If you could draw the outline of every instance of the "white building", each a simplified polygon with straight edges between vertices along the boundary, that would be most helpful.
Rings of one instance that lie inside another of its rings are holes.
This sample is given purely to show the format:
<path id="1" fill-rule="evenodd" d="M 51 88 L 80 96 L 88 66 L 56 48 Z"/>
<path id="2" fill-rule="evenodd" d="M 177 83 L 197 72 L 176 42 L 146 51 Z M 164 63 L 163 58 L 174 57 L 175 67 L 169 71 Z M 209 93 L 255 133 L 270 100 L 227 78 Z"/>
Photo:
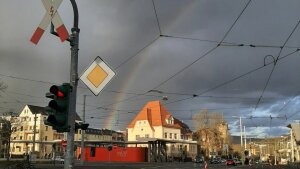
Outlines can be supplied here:
<path id="1" fill-rule="evenodd" d="M 183 153 L 189 157 L 193 157 L 197 155 L 197 142 L 192 140 L 192 132 L 187 125 L 182 122 L 171 115 L 165 108 L 160 101 L 153 101 L 147 103 L 137 116 L 131 121 L 127 128 L 128 132 L 128 142 L 133 141 L 148 140 L 159 139 L 164 140 L 168 143 L 166 148 L 168 154 L 179 155 Z M 142 146 L 147 146 L 146 144 Z"/>

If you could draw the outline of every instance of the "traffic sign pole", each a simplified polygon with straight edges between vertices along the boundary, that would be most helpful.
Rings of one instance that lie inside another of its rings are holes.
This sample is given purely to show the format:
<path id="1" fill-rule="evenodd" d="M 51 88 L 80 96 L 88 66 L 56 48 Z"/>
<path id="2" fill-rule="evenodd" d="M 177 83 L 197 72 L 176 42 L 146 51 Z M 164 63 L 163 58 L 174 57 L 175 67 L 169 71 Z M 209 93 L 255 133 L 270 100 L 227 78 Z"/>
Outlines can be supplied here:
<path id="1" fill-rule="evenodd" d="M 72 169 L 74 165 L 74 142 L 75 126 L 76 104 L 76 100 L 78 77 L 78 62 L 79 40 L 79 34 L 80 30 L 78 27 L 78 10 L 77 5 L 75 0 L 70 0 L 73 8 L 74 15 L 74 19 L 73 28 L 71 29 L 72 33 L 69 38 L 68 32 L 63 23 L 57 11 L 58 7 L 59 7 L 63 0 L 41 0 L 46 10 L 44 17 L 40 23 L 38 27 L 32 36 L 30 40 L 32 43 L 37 44 L 44 32 L 48 25 L 52 22 L 56 31 L 54 35 L 58 35 L 62 42 L 66 40 L 70 41 L 71 51 L 70 82 L 71 90 L 70 88 L 69 103 L 68 123 L 71 130 L 67 134 L 67 148 L 64 166 L 64 169 Z"/>
<path id="2" fill-rule="evenodd" d="M 75 0 L 70 0 L 73 8 L 74 14 L 74 22 L 73 27 L 71 30 L 72 32 L 70 36 L 71 53 L 70 80 L 71 89 L 70 96 L 69 110 L 68 119 L 68 123 L 70 126 L 70 132 L 67 133 L 67 148 L 66 157 L 64 165 L 64 169 L 72 169 L 74 165 L 74 143 L 75 125 L 76 103 L 76 99 L 78 80 L 78 62 L 79 40 L 79 34 L 80 30 L 78 27 L 78 9 Z"/>

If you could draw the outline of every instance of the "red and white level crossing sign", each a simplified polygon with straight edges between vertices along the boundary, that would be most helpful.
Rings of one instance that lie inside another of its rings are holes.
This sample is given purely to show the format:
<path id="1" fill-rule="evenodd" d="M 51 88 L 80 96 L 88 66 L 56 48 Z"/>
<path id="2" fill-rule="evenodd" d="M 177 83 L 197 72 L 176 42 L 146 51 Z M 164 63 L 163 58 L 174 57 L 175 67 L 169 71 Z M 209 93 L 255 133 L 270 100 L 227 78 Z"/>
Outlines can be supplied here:
<path id="1" fill-rule="evenodd" d="M 46 12 L 43 18 L 38 27 L 31 38 L 31 40 L 30 41 L 35 44 L 37 44 L 39 41 L 44 32 L 50 23 L 51 22 L 53 23 L 54 27 L 60 38 L 62 42 L 68 39 L 69 38 L 69 34 L 60 17 L 57 11 L 58 7 L 59 7 L 63 0 L 42 0 L 42 2 L 46 10 Z"/>

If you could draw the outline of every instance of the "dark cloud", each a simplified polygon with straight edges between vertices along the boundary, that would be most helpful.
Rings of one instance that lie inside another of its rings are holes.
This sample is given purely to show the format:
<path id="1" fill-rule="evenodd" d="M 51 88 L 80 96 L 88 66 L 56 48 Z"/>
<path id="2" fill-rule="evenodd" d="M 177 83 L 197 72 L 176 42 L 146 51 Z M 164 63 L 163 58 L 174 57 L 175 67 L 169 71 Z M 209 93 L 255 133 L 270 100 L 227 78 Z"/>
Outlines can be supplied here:
<path id="1" fill-rule="evenodd" d="M 285 47 L 281 52 L 279 47 L 283 45 L 299 21 L 298 0 L 281 1 L 277 0 L 251 1 L 234 26 L 233 24 L 245 6 L 248 1 L 229 0 L 225 1 L 211 0 L 154 0 L 156 12 L 151 0 L 91 0 L 87 1 L 78 1 L 80 20 L 80 29 L 79 74 L 83 72 L 96 56 L 101 56 L 118 74 L 99 96 L 88 96 L 86 109 L 88 120 L 93 127 L 112 127 L 116 129 L 125 129 L 128 123 L 148 101 L 162 99 L 163 96 L 168 96 L 168 100 L 162 102 L 175 116 L 183 119 L 192 127 L 191 116 L 204 109 L 221 112 L 232 127 L 231 133 L 236 134 L 239 130 L 239 122 L 231 116 L 241 116 L 250 133 L 259 136 L 275 135 L 287 132 L 285 126 L 300 117 L 297 112 L 299 101 L 298 95 L 300 82 L 298 76 L 299 52 L 295 52 L 300 45 L 299 37 L 300 31 L 298 26 L 287 42 Z M 0 112 L 11 110 L 18 112 L 26 104 L 45 106 L 48 100 L 43 97 L 51 84 L 69 82 L 70 51 L 68 42 L 62 43 L 47 30 L 37 46 L 29 42 L 30 37 L 45 13 L 44 7 L 41 2 L 32 0 L 24 1 L 0 1 L 0 78 L 8 87 L 5 93 L 0 92 Z M 64 1 L 58 10 L 68 29 L 72 28 L 73 14 L 69 1 Z M 92 95 L 83 83 L 79 82 L 77 105 L 77 110 L 80 115 L 83 109 L 83 94 Z M 276 59 L 280 54 L 280 58 L 275 67 L 267 87 L 265 85 L 274 65 L 270 63 L 274 60 L 269 56 L 265 59 L 266 55 L 272 55 Z M 163 93 L 146 92 L 153 89 L 159 90 Z M 221 40 L 226 42 L 214 49 Z M 287 119 L 271 118 L 270 117 L 287 117 Z M 200 96 L 193 98 L 193 93 Z M 258 104 L 258 98 L 263 96 Z"/>

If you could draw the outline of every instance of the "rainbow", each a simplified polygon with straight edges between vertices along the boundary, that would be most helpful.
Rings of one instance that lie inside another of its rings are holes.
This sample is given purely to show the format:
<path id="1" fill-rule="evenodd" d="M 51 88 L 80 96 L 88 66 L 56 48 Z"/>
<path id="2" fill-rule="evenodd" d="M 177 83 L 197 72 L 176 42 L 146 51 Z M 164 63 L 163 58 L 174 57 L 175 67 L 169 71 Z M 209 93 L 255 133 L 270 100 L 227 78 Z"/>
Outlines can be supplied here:
<path id="1" fill-rule="evenodd" d="M 121 91 L 128 91 L 127 89 L 135 83 L 137 75 L 143 68 L 143 67 L 151 57 L 147 56 L 149 57 L 142 57 L 144 58 L 137 57 L 134 59 L 139 59 L 137 64 L 135 65 L 137 66 L 131 67 L 131 69 L 129 74 L 130 76 L 121 84 L 125 84 L 121 87 Z M 177 27 L 177 25 L 182 23 L 175 22 L 182 17 L 190 16 L 190 12 L 194 10 L 189 8 L 195 8 L 194 5 L 195 2 L 191 2 L 188 4 L 178 12 L 176 16 L 172 22 L 168 24 L 172 31 L 172 27 Z M 118 119 L 118 111 L 110 111 L 109 114 L 108 118 L 105 119 L 104 123 L 104 127 L 108 129 L 114 129 L 116 123 Z M 112 109 L 117 110 L 119 106 L 122 107 L 123 104 L 127 103 L 122 101 L 126 99 L 126 98 L 124 94 L 120 93 L 116 98 L 113 103 L 116 103 L 121 102 L 118 104 L 114 104 Z M 137 55 L 141 55 L 142 53 L 146 53 L 149 49 L 149 47 L 146 47 L 142 52 Z M 155 43 L 157 41 L 154 41 L 154 45 Z M 152 45 L 149 46 L 152 47 Z"/>

